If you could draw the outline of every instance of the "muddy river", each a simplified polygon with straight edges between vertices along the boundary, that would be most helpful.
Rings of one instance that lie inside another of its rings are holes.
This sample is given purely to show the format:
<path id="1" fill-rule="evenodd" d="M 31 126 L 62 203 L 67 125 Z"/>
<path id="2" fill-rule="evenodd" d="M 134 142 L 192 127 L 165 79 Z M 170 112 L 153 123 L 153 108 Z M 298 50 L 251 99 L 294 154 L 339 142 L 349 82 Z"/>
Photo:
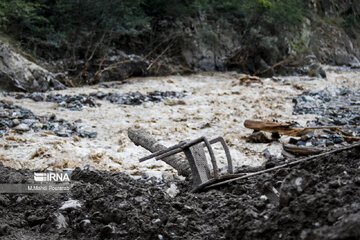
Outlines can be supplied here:
<path id="1" fill-rule="evenodd" d="M 314 90 L 329 87 L 359 87 L 359 72 L 327 67 L 327 79 L 292 76 L 245 82 L 240 80 L 243 75 L 235 73 L 206 73 L 184 76 L 153 77 L 128 79 L 126 83 L 120 85 L 116 88 L 103 88 L 99 85 L 52 92 L 65 95 L 88 94 L 100 91 L 106 93 L 124 93 L 135 92 L 146 93 L 158 90 L 185 93 L 183 98 L 170 98 L 161 102 L 147 102 L 136 106 L 113 104 L 108 101 L 96 101 L 102 105 L 95 108 L 85 107 L 81 112 L 58 108 L 56 103 L 46 102 L 36 102 L 30 99 L 21 99 L 0 95 L 1 100 L 10 101 L 14 104 L 26 108 L 39 115 L 55 114 L 58 119 L 64 119 L 79 126 L 83 126 L 86 131 L 97 132 L 97 138 L 60 137 L 50 132 L 44 131 L 33 132 L 33 130 L 20 134 L 10 131 L 0 138 L 0 160 L 7 166 L 15 168 L 46 169 L 55 171 L 60 169 L 90 166 L 97 169 L 125 172 L 137 178 L 143 173 L 159 177 L 165 172 L 176 173 L 174 169 L 160 161 L 151 160 L 139 164 L 138 159 L 150 153 L 134 144 L 127 138 L 127 129 L 132 128 L 144 128 L 165 145 L 169 146 L 183 140 L 205 136 L 211 139 L 222 135 L 228 144 L 235 166 L 247 165 L 256 166 L 264 163 L 263 151 L 267 149 L 274 155 L 280 155 L 283 141 L 287 141 L 287 137 L 282 137 L 279 142 L 264 144 L 247 143 L 245 138 L 253 131 L 245 128 L 243 124 L 246 119 L 261 120 L 276 120 L 284 122 L 296 121 L 304 127 L 307 121 L 316 119 L 317 115 L 293 115 L 293 98 L 308 89 Z M 215 153 L 221 167 L 226 165 L 225 156 L 220 146 L 215 146 Z M 116 85 L 118 82 L 106 83 Z"/>

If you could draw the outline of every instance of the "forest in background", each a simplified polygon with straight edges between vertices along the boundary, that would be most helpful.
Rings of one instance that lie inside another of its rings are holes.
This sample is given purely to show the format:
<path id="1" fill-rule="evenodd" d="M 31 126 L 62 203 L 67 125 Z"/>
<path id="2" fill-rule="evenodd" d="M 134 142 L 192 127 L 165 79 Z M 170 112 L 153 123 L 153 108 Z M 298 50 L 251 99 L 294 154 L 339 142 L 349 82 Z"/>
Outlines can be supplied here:
<path id="1" fill-rule="evenodd" d="M 163 20 L 170 20 L 175 22 L 178 20 L 185 21 L 190 18 L 202 18 L 208 21 L 226 21 L 238 26 L 239 30 L 248 31 L 251 27 L 259 24 L 267 26 L 275 35 L 284 30 L 294 30 L 301 22 L 306 12 L 302 2 L 297 0 L 285 0 L 281 1 L 261 0 L 246 1 L 242 0 L 197 0 L 193 1 L 165 0 L 118 0 L 112 1 L 90 0 L 42 0 L 38 1 L 24 0 L 5 0 L 0 3 L 0 23 L 2 31 L 12 36 L 35 55 L 53 58 L 59 56 L 58 52 L 76 53 L 80 58 L 84 53 L 84 48 L 94 44 L 110 45 L 122 38 L 136 36 L 146 33 L 150 34 L 154 30 L 153 34 L 157 32 L 155 28 L 159 26 Z M 203 34 L 204 38 L 212 38 L 211 33 Z"/>
<path id="2" fill-rule="evenodd" d="M 78 77 L 86 72 L 95 72 L 90 68 L 99 69 L 108 55 L 115 55 L 117 50 L 139 55 L 150 61 L 158 60 L 159 56 L 177 59 L 176 63 L 196 70 L 196 64 L 184 60 L 183 53 L 185 48 L 197 48 L 195 41 L 203 43 L 213 52 L 211 66 L 201 68 L 207 70 L 211 69 L 220 70 L 220 55 L 230 55 L 236 53 L 237 49 L 230 49 L 223 46 L 227 36 L 239 47 L 246 50 L 229 65 L 240 65 L 252 59 L 250 64 L 243 65 L 241 70 L 253 72 L 284 59 L 289 53 L 289 47 L 296 52 L 309 52 L 306 45 L 301 37 L 301 33 L 305 20 L 313 18 L 314 13 L 309 7 L 315 1 L 285 0 L 184 0 L 117 0 L 111 1 L 87 0 L 4 0 L 0 2 L 0 28 L 2 33 L 10 37 L 23 49 L 35 58 L 49 60 L 64 60 L 64 70 L 73 70 L 71 74 Z M 327 2 L 321 0 L 317 3 L 321 9 L 316 14 L 326 21 L 341 28 L 353 39 L 359 39 L 360 19 L 358 4 L 354 4 L 344 12 L 329 17 L 326 12 Z M 231 29 L 232 33 L 225 37 L 221 31 L 225 29 Z M 225 49 L 222 53 L 218 53 L 221 48 Z M 155 73 L 162 72 L 159 67 Z M 94 74 L 85 78 L 93 78 Z"/>

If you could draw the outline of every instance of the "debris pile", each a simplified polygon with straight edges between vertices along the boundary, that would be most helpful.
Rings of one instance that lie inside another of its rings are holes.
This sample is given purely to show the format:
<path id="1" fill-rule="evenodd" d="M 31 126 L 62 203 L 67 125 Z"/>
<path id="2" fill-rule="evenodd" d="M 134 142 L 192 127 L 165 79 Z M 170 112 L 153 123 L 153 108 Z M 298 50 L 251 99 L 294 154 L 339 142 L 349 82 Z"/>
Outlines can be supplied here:
<path id="1" fill-rule="evenodd" d="M 84 137 L 94 138 L 98 134 L 95 132 L 84 131 L 82 126 L 78 127 L 78 126 L 63 119 L 57 119 L 54 113 L 48 116 L 40 116 L 35 114 L 31 111 L 27 109 L 14 105 L 8 101 L 0 101 L 0 138 L 9 131 L 13 131 L 19 133 L 26 132 L 32 130 L 36 132 L 41 130 L 44 131 L 48 131 L 52 132 L 58 136 L 63 137 L 77 136 Z M 81 120 L 77 121 L 81 123 Z"/>
<path id="2" fill-rule="evenodd" d="M 289 144 L 283 144 L 283 156 L 294 158 L 291 154 L 300 155 L 313 155 L 318 154 L 326 150 L 326 147 L 329 147 L 346 142 L 360 141 L 360 137 L 353 136 L 353 133 L 343 131 L 340 126 L 326 126 L 302 127 L 295 123 L 286 123 L 263 121 L 246 120 L 243 126 L 254 130 L 254 133 L 247 137 L 247 142 L 260 143 L 267 143 L 278 140 L 282 134 L 294 137 L 289 139 Z M 261 131 L 272 133 L 271 138 Z M 297 126 L 295 128 L 291 125 Z"/>

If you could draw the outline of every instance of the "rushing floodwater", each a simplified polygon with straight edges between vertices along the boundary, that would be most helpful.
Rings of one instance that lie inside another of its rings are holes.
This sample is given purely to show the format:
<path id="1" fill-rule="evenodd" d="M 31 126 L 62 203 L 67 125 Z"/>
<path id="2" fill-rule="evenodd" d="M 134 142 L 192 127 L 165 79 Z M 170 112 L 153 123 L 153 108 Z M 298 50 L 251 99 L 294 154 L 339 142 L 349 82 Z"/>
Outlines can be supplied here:
<path id="1" fill-rule="evenodd" d="M 160 103 L 154 103 L 148 102 L 138 106 L 129 106 L 112 104 L 106 101 L 99 101 L 102 105 L 97 108 L 86 108 L 81 111 L 57 110 L 54 103 L 43 102 L 37 103 L 29 99 L 18 100 L 8 97 L 2 99 L 11 100 L 15 104 L 29 109 L 39 115 L 56 114 L 57 118 L 62 118 L 71 122 L 81 119 L 80 125 L 86 126 L 88 131 L 98 131 L 98 136 L 94 139 L 83 139 L 58 137 L 46 132 L 28 132 L 21 135 L 17 134 L 11 134 L 0 139 L 1 148 L 0 153 L 0 160 L 7 166 L 18 168 L 34 168 L 54 170 L 68 168 L 82 167 L 89 165 L 94 168 L 109 170 L 123 171 L 138 177 L 143 171 L 152 176 L 159 176 L 165 171 L 176 173 L 173 169 L 160 161 L 151 160 L 144 163 L 138 163 L 139 158 L 150 153 L 134 145 L 127 137 L 127 128 L 144 128 L 165 145 L 169 146 L 185 139 L 192 139 L 202 136 L 213 138 L 223 136 L 229 145 L 234 164 L 239 166 L 244 164 L 255 166 L 263 163 L 262 153 L 266 148 L 274 155 L 280 154 L 282 146 L 280 142 L 275 142 L 268 144 L 254 144 L 246 143 L 245 139 L 252 131 L 243 126 L 244 120 L 249 119 L 289 121 L 296 121 L 303 125 L 309 120 L 315 119 L 316 115 L 292 115 L 292 98 L 307 89 L 321 89 L 331 86 L 359 86 L 358 72 L 341 72 L 328 69 L 328 79 L 311 79 L 307 77 L 294 77 L 278 78 L 286 81 L 276 81 L 269 79 L 263 79 L 263 83 L 257 82 L 248 85 L 240 83 L 239 79 L 242 75 L 234 73 L 211 73 L 182 76 L 154 77 L 129 79 L 128 83 L 121 85 L 120 89 L 106 89 L 95 86 L 68 89 L 54 93 L 69 94 L 91 93 L 96 91 L 125 93 L 137 91 L 145 93 L 157 90 L 164 91 L 188 91 L 183 99 L 169 99 Z M 215 152 L 220 166 L 225 166 L 226 160 L 221 147 L 216 145 Z M 280 141 L 286 141 L 287 137 L 282 137 Z"/>

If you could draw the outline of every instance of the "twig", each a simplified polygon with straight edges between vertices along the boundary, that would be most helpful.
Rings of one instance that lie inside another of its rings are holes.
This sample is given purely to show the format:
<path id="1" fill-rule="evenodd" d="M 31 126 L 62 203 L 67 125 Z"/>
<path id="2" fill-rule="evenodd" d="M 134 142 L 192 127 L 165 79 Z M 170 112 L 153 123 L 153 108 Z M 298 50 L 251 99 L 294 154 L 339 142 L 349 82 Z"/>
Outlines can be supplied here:
<path id="1" fill-rule="evenodd" d="M 146 70 L 149 71 L 152 67 L 159 59 L 162 55 L 166 53 L 169 48 L 172 47 L 173 43 L 170 43 L 160 55 L 158 55 L 156 59 L 148 66 Z"/>
<path id="2" fill-rule="evenodd" d="M 292 57 L 290 57 L 286 59 L 281 61 L 266 69 L 260 72 L 256 72 L 252 75 L 254 76 L 261 75 L 281 65 L 292 61 Z"/>

